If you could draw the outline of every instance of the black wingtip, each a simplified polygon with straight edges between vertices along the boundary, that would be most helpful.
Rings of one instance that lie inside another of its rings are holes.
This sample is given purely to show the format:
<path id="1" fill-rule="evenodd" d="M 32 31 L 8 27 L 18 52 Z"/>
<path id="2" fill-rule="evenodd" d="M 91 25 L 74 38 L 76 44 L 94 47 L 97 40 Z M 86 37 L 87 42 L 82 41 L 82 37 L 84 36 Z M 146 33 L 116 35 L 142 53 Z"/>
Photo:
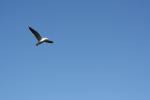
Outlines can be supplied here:
<path id="1" fill-rule="evenodd" d="M 34 29 L 30 26 L 28 26 L 29 30 L 33 31 L 32 30 Z"/>
<path id="2" fill-rule="evenodd" d="M 32 29 L 32 27 L 28 25 L 28 28 L 31 29 Z"/>
<path id="3" fill-rule="evenodd" d="M 32 28 L 29 26 L 28 24 L 28 28 Z"/>
<path id="4" fill-rule="evenodd" d="M 51 41 L 51 43 L 54 43 L 54 41 Z"/>

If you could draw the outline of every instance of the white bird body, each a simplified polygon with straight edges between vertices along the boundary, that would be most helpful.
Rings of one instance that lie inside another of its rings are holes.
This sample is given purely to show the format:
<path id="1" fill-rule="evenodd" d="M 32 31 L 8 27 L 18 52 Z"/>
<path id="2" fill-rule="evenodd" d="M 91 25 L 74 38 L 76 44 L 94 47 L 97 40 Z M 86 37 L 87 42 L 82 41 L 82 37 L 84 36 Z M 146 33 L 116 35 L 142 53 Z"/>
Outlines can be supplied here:
<path id="1" fill-rule="evenodd" d="M 29 28 L 30 30 L 36 38 L 38 42 L 37 44 L 36 42 L 36 46 L 39 46 L 37 45 L 41 44 L 45 42 L 48 43 L 52 43 L 54 42 L 50 40 L 46 37 L 42 38 L 44 37 L 41 37 L 41 36 L 37 31 L 30 27 Z"/>
<path id="2" fill-rule="evenodd" d="M 48 40 L 48 38 L 44 37 L 46 38 L 42 38 L 39 42 L 45 42 L 43 41 Z"/>

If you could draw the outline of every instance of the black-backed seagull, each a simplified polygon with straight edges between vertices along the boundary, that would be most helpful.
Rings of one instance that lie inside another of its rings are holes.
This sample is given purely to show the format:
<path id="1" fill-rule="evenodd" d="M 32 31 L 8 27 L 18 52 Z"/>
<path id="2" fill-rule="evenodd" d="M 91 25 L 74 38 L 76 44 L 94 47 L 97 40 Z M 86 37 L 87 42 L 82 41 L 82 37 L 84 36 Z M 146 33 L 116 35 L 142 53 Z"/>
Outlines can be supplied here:
<path id="1" fill-rule="evenodd" d="M 46 37 L 41 37 L 41 35 L 34 29 L 29 26 L 29 29 L 33 34 L 36 38 L 38 42 L 37 44 L 36 42 L 36 46 L 37 46 L 45 42 L 48 43 L 52 43 L 54 42 L 50 40 Z"/>

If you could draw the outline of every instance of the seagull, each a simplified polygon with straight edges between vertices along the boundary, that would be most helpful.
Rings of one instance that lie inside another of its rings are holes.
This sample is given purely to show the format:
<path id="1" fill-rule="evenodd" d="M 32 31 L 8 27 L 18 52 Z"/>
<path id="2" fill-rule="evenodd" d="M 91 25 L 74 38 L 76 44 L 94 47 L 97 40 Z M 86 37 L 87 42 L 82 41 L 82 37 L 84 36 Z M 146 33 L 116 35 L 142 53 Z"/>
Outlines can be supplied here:
<path id="1" fill-rule="evenodd" d="M 31 31 L 37 40 L 39 42 L 36 43 L 36 47 L 37 46 L 45 42 L 48 43 L 52 43 L 54 42 L 50 40 L 46 37 L 41 37 L 41 35 L 34 29 L 29 26 L 28 26 L 30 31 Z"/>

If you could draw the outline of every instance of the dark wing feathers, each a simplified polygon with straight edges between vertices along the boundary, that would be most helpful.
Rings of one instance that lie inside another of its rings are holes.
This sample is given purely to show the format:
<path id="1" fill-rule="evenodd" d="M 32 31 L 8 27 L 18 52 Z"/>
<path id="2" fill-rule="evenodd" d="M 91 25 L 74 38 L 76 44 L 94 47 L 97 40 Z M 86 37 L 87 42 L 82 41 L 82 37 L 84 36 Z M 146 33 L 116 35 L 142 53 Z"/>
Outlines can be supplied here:
<path id="1" fill-rule="evenodd" d="M 54 42 L 50 40 L 46 40 L 45 42 L 50 43 L 54 43 Z"/>
<path id="2" fill-rule="evenodd" d="M 38 32 L 29 26 L 30 31 L 31 31 L 38 41 L 40 41 L 42 37 L 40 35 Z"/>

